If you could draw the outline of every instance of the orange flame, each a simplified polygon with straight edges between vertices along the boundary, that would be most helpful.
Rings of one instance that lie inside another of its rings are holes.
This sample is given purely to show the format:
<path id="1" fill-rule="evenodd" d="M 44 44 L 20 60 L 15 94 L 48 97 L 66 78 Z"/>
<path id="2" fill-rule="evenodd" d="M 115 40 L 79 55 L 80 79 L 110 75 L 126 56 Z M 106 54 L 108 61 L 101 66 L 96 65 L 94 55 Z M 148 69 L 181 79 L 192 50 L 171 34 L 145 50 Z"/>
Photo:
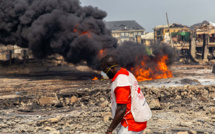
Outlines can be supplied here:
<path id="1" fill-rule="evenodd" d="M 101 59 L 106 55 L 106 51 L 107 50 L 103 49 L 99 51 L 98 55 L 97 55 L 99 59 Z"/>
<path id="2" fill-rule="evenodd" d="M 77 23 L 74 30 L 72 31 L 77 32 L 78 32 L 79 36 L 87 34 L 86 35 L 90 38 L 92 38 L 92 35 L 87 31 L 81 32 L 77 29 L 78 25 Z"/>
<path id="3" fill-rule="evenodd" d="M 95 77 L 91 80 L 99 80 L 97 79 L 99 78 Z"/>
<path id="4" fill-rule="evenodd" d="M 85 35 L 85 34 L 90 38 L 92 38 L 91 34 L 87 31 L 81 33 L 79 33 L 79 37 L 81 35 Z"/>
<path id="5" fill-rule="evenodd" d="M 137 80 L 140 81 L 152 80 L 154 79 L 171 78 L 172 76 L 172 71 L 168 70 L 168 68 L 166 64 L 167 59 L 168 61 L 168 56 L 166 55 L 162 57 L 161 58 L 155 65 L 153 69 L 151 68 L 145 69 L 146 67 L 146 63 L 144 59 L 147 59 L 147 57 L 144 57 L 142 63 L 141 61 L 141 65 L 136 66 L 138 67 L 132 68 L 131 69 L 131 70 L 134 74 Z"/>

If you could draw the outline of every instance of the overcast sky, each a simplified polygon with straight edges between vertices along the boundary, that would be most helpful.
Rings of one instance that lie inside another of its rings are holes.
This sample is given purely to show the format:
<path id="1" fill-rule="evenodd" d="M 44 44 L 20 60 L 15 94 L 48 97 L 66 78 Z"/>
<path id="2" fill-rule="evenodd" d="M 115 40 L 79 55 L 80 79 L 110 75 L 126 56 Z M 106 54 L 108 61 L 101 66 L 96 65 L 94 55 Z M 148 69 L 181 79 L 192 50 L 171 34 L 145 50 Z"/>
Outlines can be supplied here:
<path id="1" fill-rule="evenodd" d="M 171 23 L 178 23 L 189 26 L 194 24 L 199 23 L 205 20 L 213 22 L 215 22 L 215 0 L 80 0 L 82 6 L 91 5 L 94 7 L 97 7 L 107 12 L 107 14 L 108 14 L 104 21 L 130 20 L 134 20 L 136 21 L 142 26 L 146 29 L 146 32 L 150 32 L 153 31 L 152 28 L 158 25 L 165 25 L 167 24 L 166 17 L 166 11 L 168 14 L 170 24 Z"/>

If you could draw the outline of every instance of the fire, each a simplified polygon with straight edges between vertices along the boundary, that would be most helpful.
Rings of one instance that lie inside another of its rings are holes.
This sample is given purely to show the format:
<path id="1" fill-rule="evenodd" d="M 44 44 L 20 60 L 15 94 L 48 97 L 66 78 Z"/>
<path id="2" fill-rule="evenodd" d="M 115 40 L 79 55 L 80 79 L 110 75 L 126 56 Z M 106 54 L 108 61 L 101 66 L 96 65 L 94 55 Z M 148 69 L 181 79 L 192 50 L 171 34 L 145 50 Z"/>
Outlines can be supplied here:
<path id="1" fill-rule="evenodd" d="M 81 32 L 77 29 L 78 25 L 79 24 L 76 24 L 75 29 L 74 28 L 73 32 L 78 32 L 79 36 L 84 35 L 86 35 L 90 38 L 92 38 L 92 35 L 87 31 Z"/>
<path id="2" fill-rule="evenodd" d="M 95 77 L 91 80 L 99 80 L 97 79 L 99 78 Z"/>
<path id="3" fill-rule="evenodd" d="M 98 55 L 97 55 L 99 59 L 103 59 L 101 58 L 104 57 L 106 54 L 106 50 L 104 49 L 103 49 L 99 51 Z"/>
<path id="4" fill-rule="evenodd" d="M 166 64 L 167 59 L 168 61 L 168 56 L 166 55 L 160 58 L 157 62 L 153 61 L 153 65 L 156 65 L 152 67 L 154 68 L 147 68 L 146 70 L 146 66 L 148 58 L 149 57 L 144 57 L 142 63 L 141 61 L 141 65 L 136 66 L 138 67 L 132 68 L 131 69 L 131 70 L 134 74 L 137 80 L 139 81 L 143 81 L 156 79 L 171 78 L 172 76 L 172 71 L 168 70 L 168 68 Z"/>
<path id="5" fill-rule="evenodd" d="M 85 35 L 85 34 L 90 38 L 92 38 L 91 34 L 87 31 L 81 33 L 79 33 L 79 37 L 81 35 Z"/>

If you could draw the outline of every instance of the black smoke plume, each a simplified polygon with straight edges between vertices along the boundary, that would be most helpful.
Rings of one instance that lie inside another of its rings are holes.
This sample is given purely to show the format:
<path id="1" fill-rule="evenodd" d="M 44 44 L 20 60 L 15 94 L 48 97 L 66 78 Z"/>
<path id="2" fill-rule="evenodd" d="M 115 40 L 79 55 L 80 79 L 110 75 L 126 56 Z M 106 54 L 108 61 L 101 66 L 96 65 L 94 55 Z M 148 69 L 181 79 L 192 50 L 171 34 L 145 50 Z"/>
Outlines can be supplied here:
<path id="1" fill-rule="evenodd" d="M 81 7 L 79 0 L 0 0 L 0 43 L 5 45 L 10 44 L 15 44 L 23 48 L 29 48 L 32 52 L 35 57 L 41 59 L 55 53 L 61 54 L 67 62 L 77 63 L 83 60 L 87 61 L 88 65 L 94 68 L 99 66 L 94 64 L 97 63 L 98 58 L 97 60 L 96 56 L 101 49 L 107 48 L 111 48 L 116 47 L 116 40 L 111 36 L 111 32 L 105 28 L 105 23 L 104 25 L 103 18 L 107 16 L 106 12 L 90 6 Z"/>
<path id="2" fill-rule="evenodd" d="M 48 56 L 56 53 L 62 55 L 67 62 L 78 63 L 81 61 L 87 61 L 87 65 L 95 69 L 99 69 L 99 60 L 98 55 L 101 50 L 106 49 L 108 53 L 106 54 L 113 54 L 117 55 L 122 66 L 130 68 L 138 64 L 138 59 L 144 56 L 149 56 L 154 60 L 158 56 L 166 54 L 168 55 L 170 64 L 172 62 L 173 54 L 172 48 L 161 44 L 152 46 L 148 48 L 142 45 L 130 42 L 125 42 L 123 46 L 118 47 L 116 39 L 111 36 L 111 32 L 106 29 L 103 19 L 106 17 L 107 13 L 97 8 L 90 6 L 81 7 L 79 0 L 0 0 L 0 43 L 5 45 L 12 44 L 17 45 L 23 48 L 29 48 L 35 57 L 41 59 L 45 58 Z M 149 49 L 153 51 L 151 55 L 147 55 Z"/>

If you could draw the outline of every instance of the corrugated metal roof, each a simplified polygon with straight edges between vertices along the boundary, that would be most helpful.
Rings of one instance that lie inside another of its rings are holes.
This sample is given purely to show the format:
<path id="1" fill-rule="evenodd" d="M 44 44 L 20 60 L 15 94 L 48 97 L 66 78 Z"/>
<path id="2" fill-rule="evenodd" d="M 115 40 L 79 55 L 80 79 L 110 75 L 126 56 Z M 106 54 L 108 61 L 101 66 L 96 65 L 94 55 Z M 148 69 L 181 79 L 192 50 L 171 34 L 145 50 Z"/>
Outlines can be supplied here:
<path id="1" fill-rule="evenodd" d="M 109 21 L 105 22 L 107 28 L 111 30 L 145 30 L 144 28 L 135 21 L 133 20 L 127 20 L 125 21 Z"/>

